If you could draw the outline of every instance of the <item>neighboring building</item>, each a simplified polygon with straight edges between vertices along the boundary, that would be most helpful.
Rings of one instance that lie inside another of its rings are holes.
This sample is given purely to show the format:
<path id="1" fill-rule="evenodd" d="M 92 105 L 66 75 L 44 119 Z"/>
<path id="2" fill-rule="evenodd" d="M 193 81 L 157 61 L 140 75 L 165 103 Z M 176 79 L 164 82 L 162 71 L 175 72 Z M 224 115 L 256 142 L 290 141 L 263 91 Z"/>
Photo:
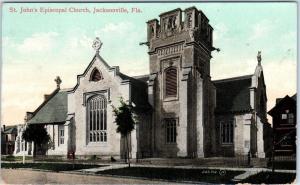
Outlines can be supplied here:
<path id="1" fill-rule="evenodd" d="M 296 94 L 291 97 L 287 95 L 283 98 L 277 98 L 276 101 L 276 105 L 267 113 L 272 116 L 273 120 L 274 144 L 275 142 L 275 155 L 291 155 L 296 154 L 296 107 L 297 103 Z"/>
<path id="2" fill-rule="evenodd" d="M 130 77 L 120 72 L 118 67 L 110 67 L 99 54 L 102 43 L 99 39 L 95 40 L 93 46 L 97 52 L 82 74 L 77 76 L 77 83 L 73 89 L 60 89 L 61 80 L 56 78 L 57 88 L 51 95 L 45 95 L 45 101 L 33 112 L 27 112 L 27 124 L 44 124 L 52 138 L 51 147 L 48 151 L 48 155 L 65 155 L 69 152 L 75 151 L 76 155 L 85 156 L 92 155 L 122 157 L 124 153 L 124 140 L 117 132 L 111 105 L 118 107 L 120 96 L 129 103 L 133 105 L 138 118 L 136 128 L 130 135 L 131 157 L 194 157 L 229 156 L 247 155 L 251 150 L 252 156 L 265 157 L 264 129 L 267 124 L 266 111 L 267 98 L 260 53 L 257 57 L 258 63 L 253 74 L 234 78 L 211 81 L 210 70 L 211 51 L 216 50 L 212 44 L 213 30 L 203 12 L 193 7 L 185 10 L 177 9 L 161 14 L 159 22 L 156 18 L 147 22 L 149 55 L 150 75 Z M 184 13 L 185 20 L 181 21 Z"/>
<path id="3" fill-rule="evenodd" d="M 22 139 L 23 132 L 25 131 L 26 125 L 24 124 L 19 124 L 21 125 L 17 125 L 17 135 L 15 141 L 15 146 L 13 154 L 16 156 L 21 156 L 25 154 L 26 155 L 33 155 L 33 147 L 32 143 L 26 141 Z"/>
<path id="4" fill-rule="evenodd" d="M 32 147 L 31 143 L 27 143 L 26 141 L 22 139 L 22 135 L 25 128 L 25 126 L 24 124 L 21 124 L 17 125 L 13 125 L 9 126 L 3 125 L 1 129 L 1 154 L 4 155 L 17 155 L 15 156 L 22 155 L 23 155 L 24 152 L 27 155 L 32 155 Z"/>
<path id="5" fill-rule="evenodd" d="M 17 127 L 18 126 L 14 125 L 9 126 L 3 125 L 1 129 L 1 154 L 4 155 L 12 155 L 14 151 L 15 147 L 15 142 L 17 135 Z"/>

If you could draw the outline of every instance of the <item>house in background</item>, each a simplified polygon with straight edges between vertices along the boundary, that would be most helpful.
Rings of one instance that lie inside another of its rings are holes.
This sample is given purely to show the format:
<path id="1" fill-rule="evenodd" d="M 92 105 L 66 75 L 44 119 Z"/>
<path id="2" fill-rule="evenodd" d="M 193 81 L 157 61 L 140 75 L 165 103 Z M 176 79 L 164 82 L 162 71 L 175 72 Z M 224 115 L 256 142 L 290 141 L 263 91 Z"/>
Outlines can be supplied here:
<path id="1" fill-rule="evenodd" d="M 21 125 L 17 125 L 17 135 L 15 141 L 15 146 L 13 154 L 16 156 L 23 156 L 24 154 L 27 155 L 33 155 L 33 147 L 32 143 L 26 141 L 22 139 L 23 132 L 25 131 L 26 125 L 24 124 L 19 124 Z"/>
<path id="2" fill-rule="evenodd" d="M 297 95 L 296 94 L 292 96 L 291 97 L 287 95 L 283 98 L 277 98 L 276 101 L 276 105 L 267 113 L 272 116 L 273 120 L 273 136 L 275 147 L 275 155 L 291 155 L 296 154 L 296 108 L 297 102 L 296 104 L 297 98 L 296 100 Z"/>
<path id="3" fill-rule="evenodd" d="M 1 129 L 1 154 L 4 155 L 12 155 L 14 151 L 15 147 L 15 141 L 17 137 L 17 125 L 11 125 L 9 126 L 3 125 Z"/>

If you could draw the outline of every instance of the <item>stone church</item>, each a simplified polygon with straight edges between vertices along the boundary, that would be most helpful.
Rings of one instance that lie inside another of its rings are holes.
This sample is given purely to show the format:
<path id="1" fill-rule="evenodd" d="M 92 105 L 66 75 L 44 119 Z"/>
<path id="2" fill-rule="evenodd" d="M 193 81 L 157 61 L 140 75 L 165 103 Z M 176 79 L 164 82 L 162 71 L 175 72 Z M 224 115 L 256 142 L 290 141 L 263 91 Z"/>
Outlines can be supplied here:
<path id="1" fill-rule="evenodd" d="M 186 157 L 197 158 L 217 156 L 232 156 L 247 155 L 250 151 L 253 156 L 263 158 L 267 149 L 266 139 L 266 130 L 268 126 L 266 115 L 266 106 L 267 98 L 260 52 L 257 57 L 258 63 L 253 74 L 215 81 L 211 81 L 210 68 L 211 51 L 218 50 L 213 47 L 213 29 L 208 19 L 201 10 L 192 7 L 184 10 L 178 9 L 160 14 L 158 19 L 152 19 L 147 22 L 147 42 L 145 43 L 148 47 L 150 74 L 139 76 L 128 76 L 120 72 L 119 66 L 111 66 L 100 56 L 101 41 L 97 37 L 93 44 L 96 54 L 83 73 L 77 76 L 77 83 L 72 89 L 60 89 L 61 78 L 56 78 L 57 88 L 50 94 L 45 96 L 44 102 L 33 112 L 27 112 L 26 119 L 26 124 L 41 124 L 45 126 L 51 137 L 51 144 L 47 152 L 48 155 L 57 155 L 66 156 L 68 152 L 74 151 L 76 156 L 88 156 L 92 155 L 121 158 L 124 153 L 124 139 L 116 130 L 112 106 L 118 106 L 120 97 L 133 106 L 137 119 L 137 123 L 130 137 L 131 158 L 160 157 Z"/>

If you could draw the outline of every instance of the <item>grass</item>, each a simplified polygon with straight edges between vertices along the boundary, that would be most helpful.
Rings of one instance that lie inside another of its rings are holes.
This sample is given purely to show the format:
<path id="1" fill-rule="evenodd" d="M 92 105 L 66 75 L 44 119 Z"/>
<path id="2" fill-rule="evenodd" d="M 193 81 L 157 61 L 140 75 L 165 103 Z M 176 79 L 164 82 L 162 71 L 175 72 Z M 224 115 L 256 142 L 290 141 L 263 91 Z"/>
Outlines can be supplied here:
<path id="1" fill-rule="evenodd" d="M 92 165 L 80 164 L 76 164 L 60 163 L 24 163 L 26 164 L 18 163 L 2 163 L 1 166 L 1 168 L 11 168 L 15 169 L 16 168 L 27 168 L 38 169 L 54 171 L 58 172 L 59 171 L 68 171 L 75 170 L 92 168 L 101 167 L 100 165 Z"/>
<path id="2" fill-rule="evenodd" d="M 275 170 L 278 169 L 292 170 L 296 170 L 296 161 L 276 161 L 275 160 L 274 165 Z M 272 168 L 272 162 L 268 162 L 267 166 L 269 167 L 267 168 Z"/>
<path id="3" fill-rule="evenodd" d="M 200 169 L 188 169 L 166 168 L 160 168 L 140 167 L 133 167 L 129 168 L 115 169 L 98 172 L 98 174 L 104 174 L 124 176 L 130 176 L 147 178 L 154 179 L 174 180 L 177 181 L 195 181 L 199 182 L 220 183 L 234 183 L 230 180 L 232 179 L 236 176 L 244 172 L 242 171 L 222 171 L 218 170 Z"/>
<path id="4" fill-rule="evenodd" d="M 290 183 L 294 181 L 296 177 L 296 174 L 294 173 L 281 173 L 275 172 L 273 175 L 272 172 L 261 172 L 257 174 L 249 177 L 241 182 L 242 183 L 260 184 L 264 183 L 267 184 L 285 184 Z"/>
<path id="5" fill-rule="evenodd" d="M 1 161 L 22 161 L 23 160 L 23 156 L 15 156 L 9 155 L 11 156 L 1 156 Z M 32 160 L 32 157 L 30 156 L 26 156 L 25 159 L 28 160 Z"/>

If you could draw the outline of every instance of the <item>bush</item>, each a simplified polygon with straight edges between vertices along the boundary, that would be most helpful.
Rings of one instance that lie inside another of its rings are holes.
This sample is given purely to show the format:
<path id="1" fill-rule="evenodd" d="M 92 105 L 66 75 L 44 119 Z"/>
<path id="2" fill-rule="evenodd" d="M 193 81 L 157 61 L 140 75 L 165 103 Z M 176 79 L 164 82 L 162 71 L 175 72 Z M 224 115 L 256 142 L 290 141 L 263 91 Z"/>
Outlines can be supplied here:
<path id="1" fill-rule="evenodd" d="M 296 176 L 296 174 L 294 173 L 279 173 L 275 172 L 273 175 L 272 172 L 261 172 L 257 174 L 249 177 L 241 182 L 242 183 L 260 184 L 264 183 L 265 184 L 284 184 L 291 183 L 295 180 Z"/>
<path id="2" fill-rule="evenodd" d="M 275 170 L 278 169 L 294 170 L 296 170 L 296 161 L 274 161 L 274 164 Z M 272 162 L 269 161 L 267 165 L 269 167 L 267 168 L 272 168 Z"/>

